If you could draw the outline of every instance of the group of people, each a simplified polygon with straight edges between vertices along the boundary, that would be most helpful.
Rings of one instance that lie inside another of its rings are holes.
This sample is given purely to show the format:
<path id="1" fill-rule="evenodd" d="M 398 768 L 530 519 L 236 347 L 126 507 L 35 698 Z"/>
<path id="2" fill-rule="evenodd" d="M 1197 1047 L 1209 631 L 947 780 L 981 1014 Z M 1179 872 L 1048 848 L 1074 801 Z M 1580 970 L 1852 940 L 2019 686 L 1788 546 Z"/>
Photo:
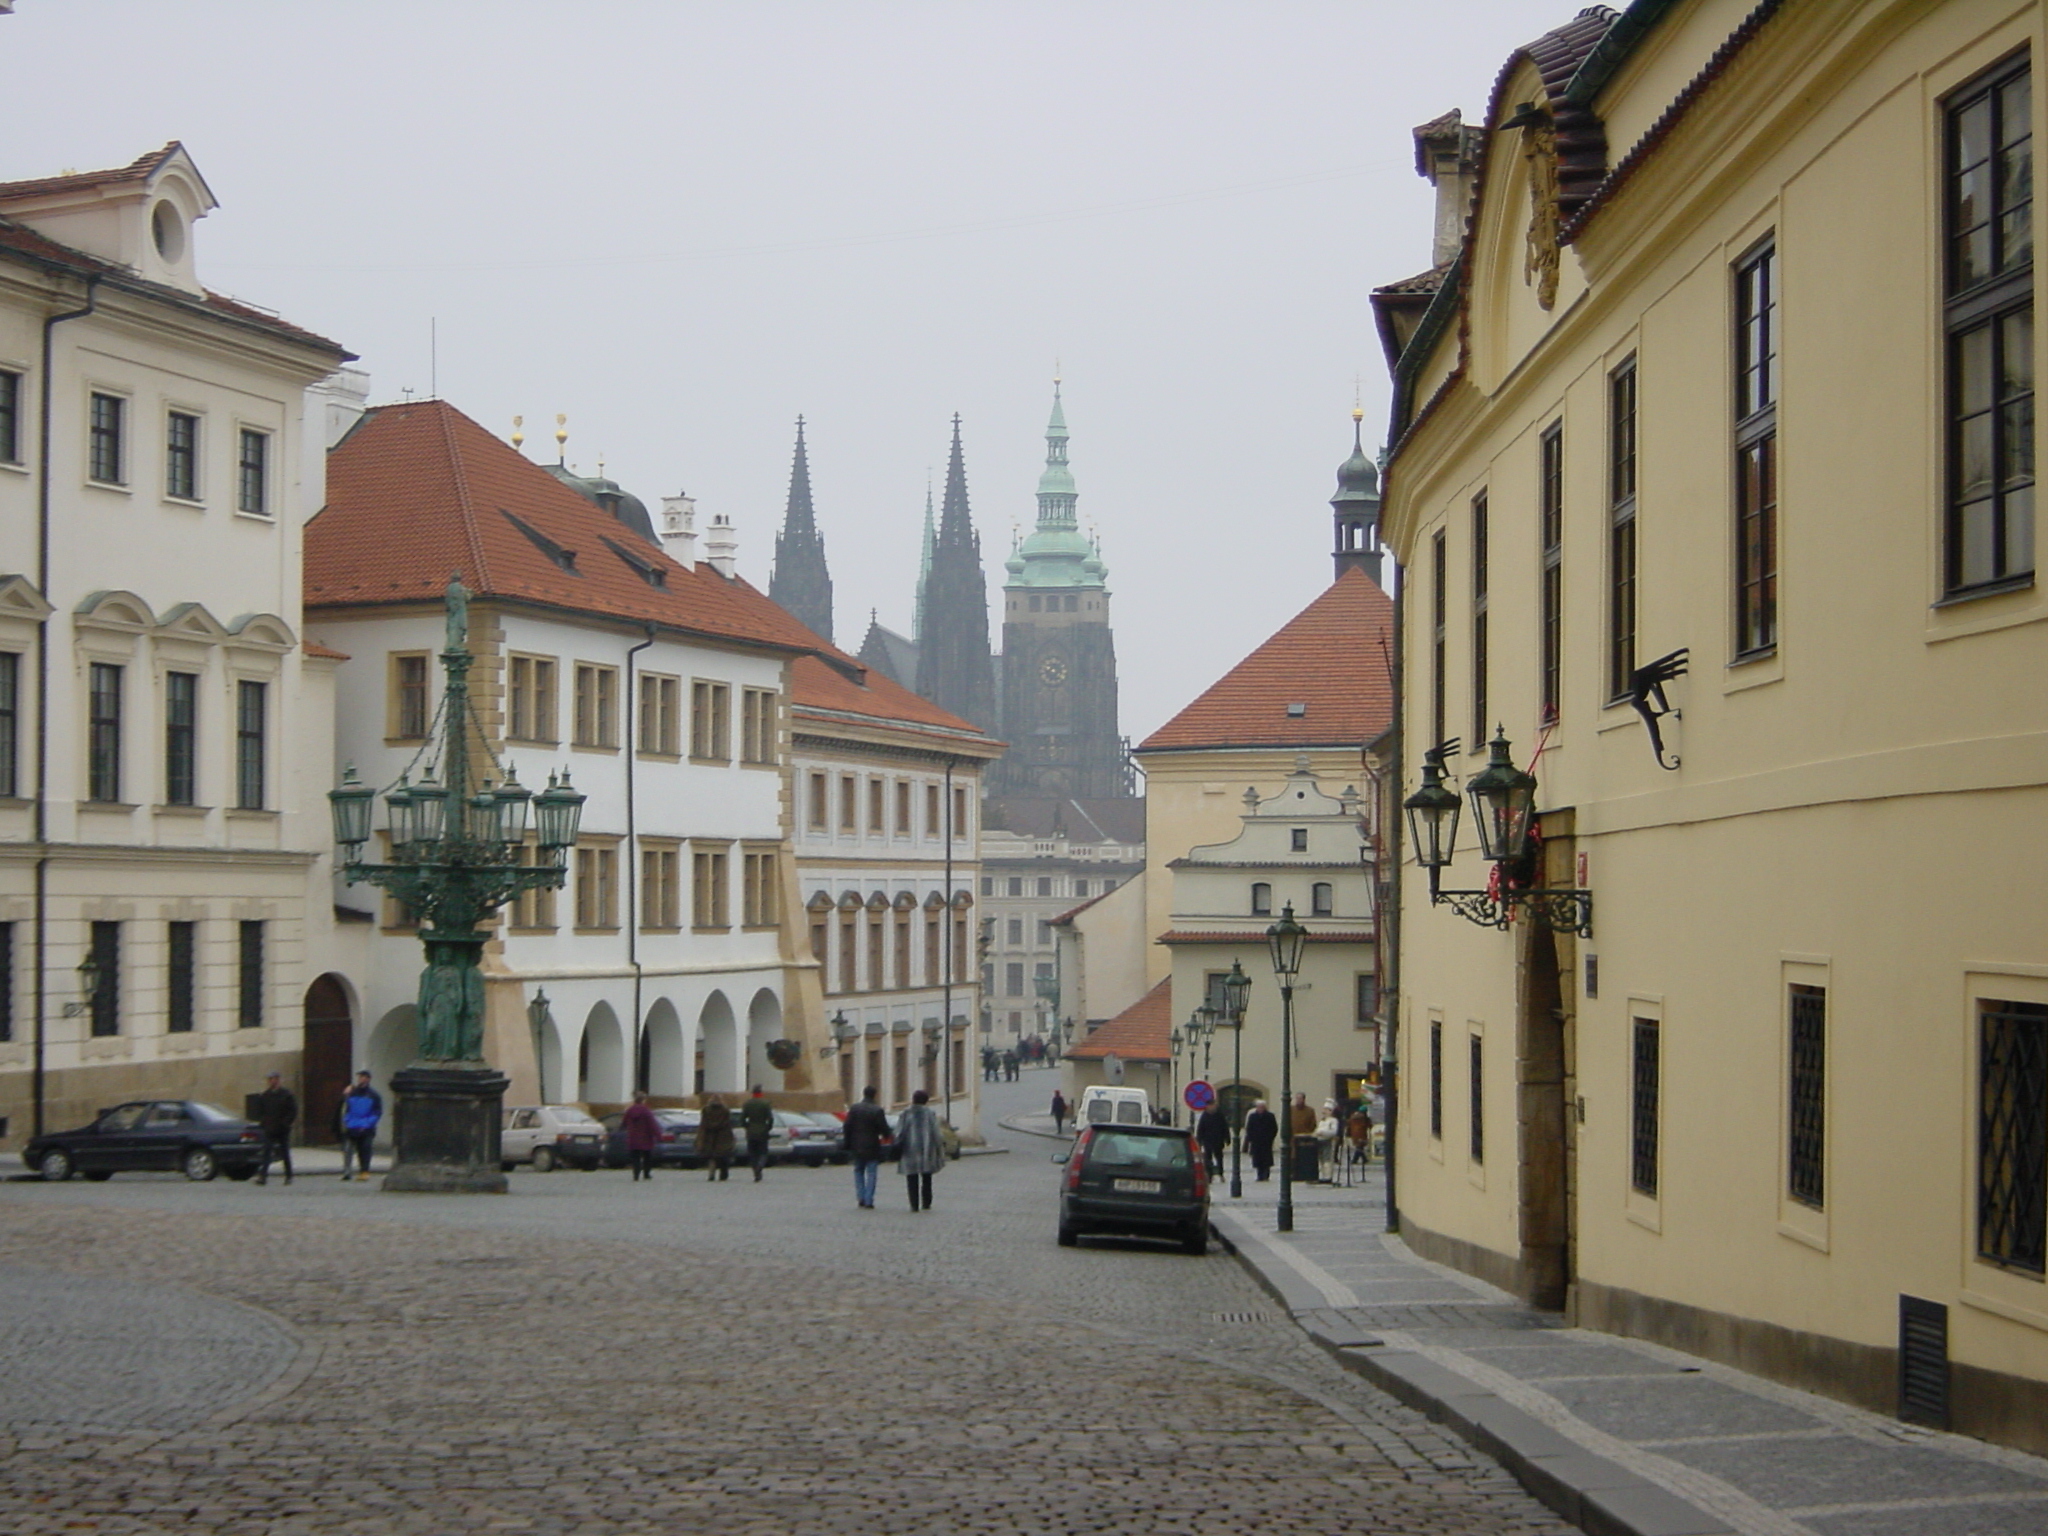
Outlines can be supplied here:
<path id="1" fill-rule="evenodd" d="M 1358 1100 L 1341 1120 L 1336 1100 L 1326 1101 L 1321 1116 L 1307 1104 L 1306 1095 L 1298 1092 L 1288 1112 L 1288 1133 L 1295 1157 L 1295 1178 L 1321 1182 L 1326 1156 L 1334 1165 L 1340 1126 L 1345 1140 L 1343 1154 L 1358 1164 L 1369 1163 L 1373 1122 L 1365 1099 Z M 1275 1150 L 1280 1136 L 1279 1117 L 1260 1099 L 1245 1116 L 1243 1127 L 1244 1147 L 1258 1181 L 1268 1181 L 1275 1161 Z M 1193 1132 L 1210 1176 L 1221 1176 L 1230 1136 L 1227 1114 L 1219 1105 L 1213 1105 L 1198 1115 Z M 1056 1127 L 1065 1107 L 1056 1093 L 1054 1110 Z"/>
<path id="2" fill-rule="evenodd" d="M 1018 1081 L 1021 1066 L 1045 1064 L 1051 1059 L 1049 1049 L 1045 1042 L 1034 1036 L 1019 1040 L 1014 1046 L 1000 1050 L 993 1046 L 983 1046 L 981 1057 L 984 1081 Z"/>
<path id="3" fill-rule="evenodd" d="M 763 1179 L 775 1122 L 773 1107 L 757 1083 L 736 1114 L 716 1092 L 704 1097 L 694 1143 L 699 1160 L 706 1170 L 707 1181 L 727 1181 L 738 1148 L 735 1121 L 746 1142 L 747 1162 L 757 1183 Z M 625 1146 L 634 1181 L 651 1180 L 662 1133 L 659 1118 L 651 1107 L 646 1090 L 636 1090 L 622 1117 Z"/>
<path id="4" fill-rule="evenodd" d="M 341 1178 L 349 1180 L 351 1160 L 355 1165 L 354 1179 L 361 1181 L 369 1178 L 373 1141 L 383 1113 L 382 1098 L 372 1085 L 372 1074 L 364 1069 L 337 1102 L 332 1127 L 343 1153 Z M 281 1163 L 283 1183 L 293 1183 L 290 1140 L 299 1112 L 296 1096 L 283 1085 L 280 1073 L 268 1073 L 264 1090 L 256 1096 L 256 1120 L 261 1137 L 261 1159 L 253 1182 L 267 1184 L 272 1163 Z"/>

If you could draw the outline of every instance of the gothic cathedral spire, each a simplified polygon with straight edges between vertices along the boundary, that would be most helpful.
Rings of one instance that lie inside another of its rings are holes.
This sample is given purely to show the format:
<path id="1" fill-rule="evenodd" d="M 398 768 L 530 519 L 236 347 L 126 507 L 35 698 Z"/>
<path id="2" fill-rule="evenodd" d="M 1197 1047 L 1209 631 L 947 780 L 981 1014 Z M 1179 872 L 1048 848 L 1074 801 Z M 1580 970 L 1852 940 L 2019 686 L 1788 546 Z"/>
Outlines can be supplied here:
<path id="1" fill-rule="evenodd" d="M 811 630 L 829 642 L 833 637 L 832 588 L 822 537 L 816 526 L 802 416 L 797 419 L 797 435 L 784 522 L 777 539 L 768 596 Z"/>
<path id="2" fill-rule="evenodd" d="M 916 691 L 925 698 L 986 730 L 995 730 L 994 676 L 989 638 L 987 590 L 978 537 L 971 521 L 960 433 L 960 419 L 956 413 L 937 535 L 932 547 L 930 567 L 919 590 L 922 619 Z"/>

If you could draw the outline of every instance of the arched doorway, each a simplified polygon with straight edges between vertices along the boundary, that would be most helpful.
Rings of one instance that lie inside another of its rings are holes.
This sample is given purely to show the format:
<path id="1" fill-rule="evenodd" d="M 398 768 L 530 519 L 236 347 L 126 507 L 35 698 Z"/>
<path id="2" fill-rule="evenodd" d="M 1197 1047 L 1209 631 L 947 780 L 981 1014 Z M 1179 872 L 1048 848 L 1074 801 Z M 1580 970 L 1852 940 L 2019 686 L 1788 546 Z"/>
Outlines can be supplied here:
<path id="1" fill-rule="evenodd" d="M 416 1005 L 409 1003 L 391 1009 L 376 1025 L 371 1032 L 364 1064 L 372 1073 L 373 1085 L 383 1099 L 383 1115 L 377 1130 L 377 1145 L 388 1145 L 393 1135 L 395 1106 L 392 1085 L 394 1075 L 417 1059 L 419 1046 Z"/>
<path id="2" fill-rule="evenodd" d="M 780 1083 L 780 1074 L 769 1062 L 766 1051 L 767 1043 L 781 1037 L 783 1020 L 781 1002 L 774 992 L 764 988 L 756 993 L 749 1006 L 746 1061 L 746 1085 Z"/>
<path id="3" fill-rule="evenodd" d="M 579 1098 L 584 1103 L 622 1103 L 630 1097 L 627 1075 L 627 1050 L 619 1021 L 608 1003 L 601 1002 L 592 1009 L 585 1022 L 579 1048 Z"/>
<path id="4" fill-rule="evenodd" d="M 742 1090 L 742 1065 L 736 1020 L 730 1003 L 722 992 L 715 991 L 705 1000 L 698 1022 L 698 1049 L 700 1064 L 699 1092 L 731 1093 Z"/>
<path id="5" fill-rule="evenodd" d="M 353 1064 L 353 1015 L 348 992 L 340 978 L 330 973 L 317 977 L 305 992 L 301 1080 L 302 1116 L 300 1122 L 302 1139 L 309 1145 L 334 1144 L 336 1111 L 351 1079 Z"/>
<path id="6" fill-rule="evenodd" d="M 672 1003 L 664 997 L 658 1000 L 648 1012 L 642 1038 L 645 1057 L 644 1076 L 650 1095 L 663 1098 L 680 1098 L 691 1091 L 681 1022 Z"/>

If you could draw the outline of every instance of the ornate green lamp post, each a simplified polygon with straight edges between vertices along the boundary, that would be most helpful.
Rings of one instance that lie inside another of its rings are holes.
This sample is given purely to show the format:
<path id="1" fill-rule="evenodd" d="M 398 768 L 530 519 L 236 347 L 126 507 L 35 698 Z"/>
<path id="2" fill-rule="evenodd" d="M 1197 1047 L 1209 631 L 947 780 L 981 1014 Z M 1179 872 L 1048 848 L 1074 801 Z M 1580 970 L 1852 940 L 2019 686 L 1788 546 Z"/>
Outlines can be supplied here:
<path id="1" fill-rule="evenodd" d="M 438 733 L 420 755 L 438 750 L 440 781 L 430 760 L 417 784 L 405 773 L 385 795 L 392 862 L 364 863 L 359 856 L 369 839 L 376 791 L 348 769 L 330 797 L 335 839 L 344 850 L 343 877 L 388 891 L 418 917 L 426 960 L 418 991 L 418 1057 L 394 1076 L 396 1158 L 383 1186 L 386 1190 L 503 1193 L 508 1186 L 500 1166 L 500 1104 L 509 1080 L 483 1059 L 484 989 L 479 961 L 487 935 L 477 930 L 495 911 L 526 891 L 563 886 L 585 796 L 572 789 L 565 772 L 536 797 L 508 768 L 501 783 L 470 789 L 467 618 L 468 591 L 453 578 L 447 589 L 446 646 L 440 657 L 447 677 Z M 539 854 L 532 866 L 518 863 L 531 813 Z"/>
<path id="2" fill-rule="evenodd" d="M 1293 1194 L 1294 1136 L 1291 1124 L 1292 1102 L 1291 1060 L 1293 1049 L 1293 998 L 1295 978 L 1300 968 L 1309 931 L 1296 920 L 1291 902 L 1284 907 L 1282 918 L 1267 930 L 1271 962 L 1282 994 L 1281 1093 L 1280 1138 L 1283 1150 L 1276 1230 L 1287 1233 L 1293 1230 Z"/>
<path id="3" fill-rule="evenodd" d="M 1245 1105 L 1242 1083 L 1242 1032 L 1247 999 L 1252 983 L 1235 957 L 1231 970 L 1222 982 L 1224 1023 L 1233 1033 L 1232 1121 L 1232 1165 L 1230 1192 L 1232 1199 L 1242 1199 L 1242 1140 Z"/>

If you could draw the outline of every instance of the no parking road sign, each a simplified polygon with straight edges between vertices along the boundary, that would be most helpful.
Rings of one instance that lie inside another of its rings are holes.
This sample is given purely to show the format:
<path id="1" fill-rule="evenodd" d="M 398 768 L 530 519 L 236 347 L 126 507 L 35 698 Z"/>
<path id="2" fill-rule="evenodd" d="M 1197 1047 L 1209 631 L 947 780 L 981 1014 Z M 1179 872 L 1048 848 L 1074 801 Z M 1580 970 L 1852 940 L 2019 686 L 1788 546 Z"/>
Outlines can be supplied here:
<path id="1" fill-rule="evenodd" d="M 1187 1107 L 1198 1112 L 1207 1110 L 1215 1103 L 1216 1097 L 1215 1091 L 1207 1081 L 1196 1080 L 1189 1083 L 1184 1090 L 1183 1099 Z"/>

